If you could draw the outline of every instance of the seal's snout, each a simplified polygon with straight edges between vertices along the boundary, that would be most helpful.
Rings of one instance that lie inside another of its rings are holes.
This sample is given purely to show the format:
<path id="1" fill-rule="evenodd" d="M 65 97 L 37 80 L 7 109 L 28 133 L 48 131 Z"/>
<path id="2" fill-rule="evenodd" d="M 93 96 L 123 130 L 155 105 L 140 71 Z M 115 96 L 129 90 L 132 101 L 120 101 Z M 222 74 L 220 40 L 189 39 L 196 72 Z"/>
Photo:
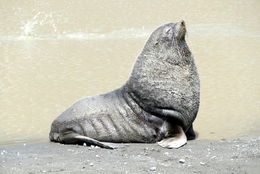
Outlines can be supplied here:
<path id="1" fill-rule="evenodd" d="M 185 21 L 183 20 L 181 20 L 181 21 L 177 23 L 177 30 L 178 34 L 177 35 L 179 36 L 176 36 L 180 39 L 185 37 L 186 29 Z"/>
<path id="2" fill-rule="evenodd" d="M 183 20 L 179 23 L 181 23 L 181 26 L 185 28 L 185 21 Z"/>
<path id="3" fill-rule="evenodd" d="M 180 28 L 181 31 L 184 32 L 186 31 L 186 26 L 184 20 L 183 20 L 179 22 Z"/>

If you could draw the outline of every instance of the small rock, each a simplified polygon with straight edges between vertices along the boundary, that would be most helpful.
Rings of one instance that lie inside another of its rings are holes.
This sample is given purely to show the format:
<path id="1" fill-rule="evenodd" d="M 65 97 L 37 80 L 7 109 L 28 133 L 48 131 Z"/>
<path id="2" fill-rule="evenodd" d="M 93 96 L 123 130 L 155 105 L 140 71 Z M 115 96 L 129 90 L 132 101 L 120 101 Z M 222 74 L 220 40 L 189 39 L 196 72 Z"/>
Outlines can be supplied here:
<path id="1" fill-rule="evenodd" d="M 213 156 L 209 159 L 215 159 L 216 157 L 217 156 Z"/>
<path id="2" fill-rule="evenodd" d="M 92 166 L 95 164 L 91 163 L 88 165 Z"/>
<path id="3" fill-rule="evenodd" d="M 168 156 L 169 154 L 169 152 L 166 152 L 163 154 Z"/>
<path id="4" fill-rule="evenodd" d="M 148 170 L 152 171 L 156 171 L 156 167 L 152 167 Z"/>
<path id="5" fill-rule="evenodd" d="M 200 162 L 201 165 L 205 165 L 205 163 L 204 162 Z"/>
<path id="6" fill-rule="evenodd" d="M 88 145 L 85 143 L 83 143 L 83 146 L 86 147 Z"/>
<path id="7" fill-rule="evenodd" d="M 98 155 L 95 156 L 98 158 L 100 158 L 100 156 Z"/>
<path id="8" fill-rule="evenodd" d="M 179 163 L 183 163 L 181 164 L 185 163 L 185 159 L 181 159 L 180 158 Z"/>

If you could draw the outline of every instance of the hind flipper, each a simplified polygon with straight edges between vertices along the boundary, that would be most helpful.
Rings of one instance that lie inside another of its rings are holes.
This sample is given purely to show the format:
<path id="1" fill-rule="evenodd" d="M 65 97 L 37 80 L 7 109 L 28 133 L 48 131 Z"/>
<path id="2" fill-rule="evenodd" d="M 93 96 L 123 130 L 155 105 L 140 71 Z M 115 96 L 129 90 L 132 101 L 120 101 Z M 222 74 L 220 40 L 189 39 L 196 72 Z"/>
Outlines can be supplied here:
<path id="1" fill-rule="evenodd" d="M 72 144 L 76 143 L 74 144 L 83 143 L 81 144 L 86 143 L 88 145 L 93 145 L 108 149 L 114 149 L 117 147 L 113 147 L 109 144 L 102 142 L 99 141 L 92 138 L 88 137 L 75 133 L 68 133 L 62 136 L 62 142 L 68 144 Z"/>
<path id="2" fill-rule="evenodd" d="M 187 138 L 181 126 L 176 125 L 176 134 L 172 137 L 166 138 L 162 140 L 159 142 L 158 143 L 161 147 L 168 148 L 178 148 L 186 144 L 187 142 Z"/>

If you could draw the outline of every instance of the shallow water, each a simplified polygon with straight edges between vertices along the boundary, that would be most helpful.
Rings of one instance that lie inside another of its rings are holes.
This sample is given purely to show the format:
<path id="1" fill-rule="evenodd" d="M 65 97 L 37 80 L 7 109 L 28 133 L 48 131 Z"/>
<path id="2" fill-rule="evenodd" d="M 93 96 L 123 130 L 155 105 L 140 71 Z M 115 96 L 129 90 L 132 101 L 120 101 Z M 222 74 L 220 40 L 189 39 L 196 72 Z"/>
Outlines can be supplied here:
<path id="1" fill-rule="evenodd" d="M 142 49 L 145 42 L 151 32 L 162 23 L 179 21 L 183 18 L 187 24 L 188 32 L 187 41 L 195 57 L 201 80 L 201 104 L 199 113 L 194 125 L 200 139 L 213 139 L 239 137 L 251 137 L 260 136 L 260 46 L 260 1 L 254 1 L 166 1 L 162 3 L 158 1 L 96 1 L 67 1 L 63 0 L 49 1 L 39 1 L 35 0 L 23 2 L 2 0 L 0 4 L 0 62 L 0 121 L 0 144 L 10 144 L 22 142 L 47 141 L 51 122 L 62 112 L 74 102 L 82 97 L 107 92 L 123 85 L 128 78 L 136 58 Z"/>

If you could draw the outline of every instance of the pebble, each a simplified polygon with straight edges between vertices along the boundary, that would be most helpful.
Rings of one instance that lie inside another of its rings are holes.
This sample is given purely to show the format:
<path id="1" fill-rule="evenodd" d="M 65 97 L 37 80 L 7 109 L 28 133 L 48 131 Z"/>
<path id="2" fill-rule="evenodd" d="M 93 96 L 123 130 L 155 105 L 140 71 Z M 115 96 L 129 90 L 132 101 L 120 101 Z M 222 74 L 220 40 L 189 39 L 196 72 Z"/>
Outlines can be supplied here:
<path id="1" fill-rule="evenodd" d="M 88 145 L 85 143 L 83 143 L 83 146 L 86 147 Z"/>
<path id="2" fill-rule="evenodd" d="M 91 163 L 88 165 L 92 166 L 95 164 Z"/>
<path id="3" fill-rule="evenodd" d="M 185 163 L 185 159 L 181 159 L 180 158 L 179 163 L 183 163 L 181 164 Z"/>
<path id="4" fill-rule="evenodd" d="M 216 157 L 217 156 L 213 156 L 209 159 L 215 159 Z"/>
<path id="5" fill-rule="evenodd" d="M 163 154 L 168 156 L 169 154 L 169 152 L 166 152 Z"/>
<path id="6" fill-rule="evenodd" d="M 148 170 L 152 171 L 156 171 L 156 167 L 152 167 Z"/>
<path id="7" fill-rule="evenodd" d="M 1 153 L 1 155 L 3 155 L 8 152 L 5 150 L 4 149 Z"/>
<path id="8" fill-rule="evenodd" d="M 205 165 L 205 163 L 204 162 L 200 162 L 201 165 Z"/>

